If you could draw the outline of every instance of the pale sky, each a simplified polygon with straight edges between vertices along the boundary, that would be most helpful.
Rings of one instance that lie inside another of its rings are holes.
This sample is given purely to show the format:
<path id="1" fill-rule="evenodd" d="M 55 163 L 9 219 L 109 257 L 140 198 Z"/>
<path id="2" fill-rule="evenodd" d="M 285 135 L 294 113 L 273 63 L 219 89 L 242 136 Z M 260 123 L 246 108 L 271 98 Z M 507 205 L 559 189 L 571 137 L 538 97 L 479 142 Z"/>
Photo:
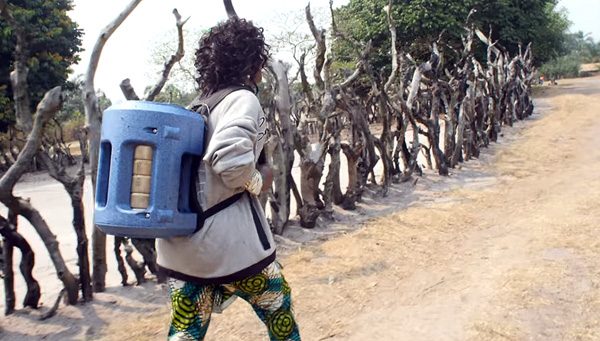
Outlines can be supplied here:
<path id="1" fill-rule="evenodd" d="M 163 41 L 171 36 L 176 40 L 175 21 L 172 11 L 175 7 L 184 18 L 191 17 L 185 26 L 188 32 L 199 32 L 214 25 L 227 17 L 221 0 L 202 1 L 178 0 L 165 1 L 161 0 L 144 0 L 139 5 L 108 41 L 104 48 L 95 80 L 95 87 L 104 91 L 113 102 L 125 99 L 118 86 L 123 78 L 130 78 L 138 93 L 142 95 L 145 87 L 156 82 L 158 75 L 149 74 L 151 55 L 157 41 Z M 89 55 L 101 30 L 121 12 L 130 0 L 105 0 L 101 1 L 85 0 L 74 0 L 75 8 L 69 15 L 84 29 L 83 46 L 86 51 L 82 53 L 79 65 L 74 66 L 75 75 L 84 73 L 89 62 Z M 264 0 L 233 0 L 238 15 L 247 18 L 264 27 L 268 34 L 286 28 L 285 16 L 297 13 L 301 16 L 308 1 Z M 322 13 L 328 8 L 329 0 L 311 0 L 311 6 Z M 334 0 L 334 7 L 346 4 L 349 0 Z M 193 54 L 195 46 L 187 46 L 186 53 Z"/>
<path id="2" fill-rule="evenodd" d="M 558 6 L 566 8 L 569 14 L 569 19 L 572 21 L 571 32 L 583 31 L 585 33 L 590 33 L 596 42 L 600 42 L 600 0 L 561 0 Z"/>
<path id="3" fill-rule="evenodd" d="M 200 1 L 180 0 L 144 0 L 109 40 L 104 49 L 96 76 L 95 85 L 107 93 L 113 102 L 124 99 L 118 86 L 122 79 L 129 78 L 140 95 L 145 87 L 154 83 L 159 76 L 150 71 L 151 67 L 152 53 L 158 41 L 165 41 L 170 34 L 175 39 L 174 18 L 172 14 L 173 8 L 177 8 L 183 17 L 191 17 L 185 27 L 188 32 L 199 32 L 215 24 L 226 17 L 221 0 Z M 101 30 L 105 26 L 125 7 L 129 0 L 74 0 L 75 8 L 71 13 L 72 18 L 84 29 L 83 47 L 86 51 L 81 56 L 81 62 L 74 67 L 75 74 L 84 73 L 89 61 L 89 54 Z M 301 15 L 308 1 L 287 0 L 233 0 L 239 16 L 251 19 L 266 29 L 268 35 L 280 30 L 293 28 L 286 25 L 286 19 L 291 15 Z M 591 33 L 596 41 L 600 41 L 600 0 L 561 0 L 559 6 L 565 7 L 573 24 L 570 30 Z M 328 0 L 311 0 L 312 7 L 324 13 L 328 5 Z M 346 4 L 349 0 L 334 0 L 335 7 Z M 193 53 L 194 46 L 187 46 L 187 54 Z"/>

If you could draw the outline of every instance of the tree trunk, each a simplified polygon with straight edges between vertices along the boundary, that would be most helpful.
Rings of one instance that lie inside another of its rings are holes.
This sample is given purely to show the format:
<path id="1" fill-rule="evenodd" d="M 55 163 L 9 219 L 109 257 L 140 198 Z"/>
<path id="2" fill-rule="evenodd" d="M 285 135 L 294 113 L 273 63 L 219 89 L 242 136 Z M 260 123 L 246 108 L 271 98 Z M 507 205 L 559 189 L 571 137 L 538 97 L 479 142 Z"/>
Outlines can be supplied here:
<path id="1" fill-rule="evenodd" d="M 403 144 L 403 153 L 408 154 L 408 166 L 403 175 L 400 181 L 403 182 L 409 181 L 412 177 L 412 174 L 416 171 L 420 174 L 422 174 L 422 171 L 419 166 L 417 161 L 419 153 L 421 148 L 421 144 L 419 141 L 419 129 L 417 124 L 408 113 L 405 113 L 404 124 L 405 125 L 411 124 L 412 134 L 413 136 L 411 144 L 411 149 L 409 150 L 405 142 Z"/>
<path id="2" fill-rule="evenodd" d="M 79 271 L 79 278 L 83 300 L 86 302 L 93 300 L 93 291 L 90 274 L 90 268 L 88 250 L 88 241 L 86 232 L 85 219 L 84 215 L 85 213 L 82 197 L 75 193 L 83 194 L 83 182 L 84 178 L 82 176 L 82 181 L 76 184 L 77 188 L 74 192 L 70 192 L 72 208 L 73 208 L 73 224 L 77 237 L 77 248 Z"/>
<path id="3" fill-rule="evenodd" d="M 440 91 L 437 85 L 437 80 L 432 90 L 432 96 L 431 119 L 428 120 L 428 134 L 430 147 L 439 173 L 439 175 L 445 176 L 449 175 L 447 161 L 444 154 L 440 148 L 440 127 L 439 123 L 440 103 Z"/>
<path id="4" fill-rule="evenodd" d="M 272 141 L 275 144 L 271 158 L 273 160 L 274 188 L 273 198 L 269 202 L 270 208 L 271 206 L 273 231 L 276 234 L 282 234 L 285 226 L 289 220 L 291 195 L 288 183 L 289 176 L 287 173 L 288 157 L 285 153 L 282 144 L 278 141 Z"/>
<path id="5" fill-rule="evenodd" d="M 382 118 L 383 129 L 379 140 L 374 141 L 380 152 L 381 159 L 383 163 L 382 190 L 382 195 L 386 197 L 392 181 L 393 173 L 393 139 L 391 135 L 391 114 L 388 108 L 386 96 L 384 91 L 380 92 L 378 105 L 379 113 Z"/>
<path id="6" fill-rule="evenodd" d="M 343 195 L 340 183 L 340 172 L 341 160 L 340 156 L 341 150 L 341 138 L 339 132 L 334 138 L 334 142 L 329 147 L 328 153 L 329 153 L 331 162 L 329 168 L 325 184 L 325 191 L 327 198 L 325 201 L 326 208 L 329 201 L 337 206 L 343 202 Z"/>
<path id="7" fill-rule="evenodd" d="M 125 238 L 124 246 L 126 254 L 125 259 L 130 267 L 134 272 L 138 286 L 145 282 L 145 267 L 143 263 L 137 261 L 132 257 L 133 251 L 133 247 L 126 242 Z"/>
<path id="8" fill-rule="evenodd" d="M 273 213 L 273 226 L 275 234 L 281 234 L 289 219 L 291 207 L 291 202 L 290 185 L 289 181 L 292 177 L 292 169 L 295 157 L 294 152 L 294 146 L 295 134 L 294 127 L 291 121 L 291 115 L 292 107 L 291 102 L 290 87 L 285 65 L 280 61 L 270 61 L 269 68 L 275 77 L 277 85 L 274 101 L 277 118 L 273 123 L 279 126 L 280 135 L 276 141 L 277 146 L 273 149 L 274 191 L 274 199 L 270 203 Z M 297 205 L 301 205 L 300 201 Z"/>
<path id="9" fill-rule="evenodd" d="M 38 158 L 45 166 L 48 170 L 50 176 L 62 184 L 70 198 L 72 207 L 73 217 L 72 224 L 76 234 L 77 240 L 77 245 L 76 249 L 78 257 L 79 278 L 82 295 L 84 302 L 92 301 L 93 297 L 93 292 L 89 267 L 88 242 L 85 221 L 85 210 L 83 202 L 83 198 L 85 177 L 85 165 L 82 158 L 77 174 L 74 176 L 69 175 L 61 161 L 51 157 L 49 151 L 45 150 L 38 153 Z M 85 141 L 85 137 L 80 133 L 79 138 L 82 155 L 86 153 Z M 54 145 L 53 147 L 60 151 L 61 146 Z"/>
<path id="10" fill-rule="evenodd" d="M 402 145 L 402 140 L 400 139 L 404 138 L 404 135 L 400 134 L 400 129 L 394 133 L 395 144 L 393 154 L 393 165 L 394 169 L 393 170 L 394 180 L 397 180 L 398 176 L 402 173 L 402 169 L 400 165 L 400 161 L 401 157 Z M 406 161 L 405 163 L 403 159 L 404 167 L 406 167 Z"/>
<path id="11" fill-rule="evenodd" d="M 158 283 L 163 283 L 167 280 L 160 272 L 156 261 L 157 257 L 155 245 L 155 239 L 138 239 L 134 238 L 131 239 L 132 243 L 142 256 L 144 261 L 144 265 L 149 269 L 151 273 L 156 275 Z"/>
<path id="12" fill-rule="evenodd" d="M 122 286 L 128 286 L 128 276 L 124 261 L 121 255 L 121 251 L 120 247 L 123 243 L 124 239 L 123 237 L 115 237 L 114 240 L 114 251 L 118 266 L 118 270 L 120 274 L 122 279 L 121 284 L 122 282 Z"/>
<path id="13" fill-rule="evenodd" d="M 27 201 L 21 198 L 13 197 L 9 199 L 2 199 L 2 203 L 11 210 L 27 219 L 37 232 L 40 237 L 43 241 L 49 253 L 51 259 L 57 271 L 57 275 L 63 284 L 67 292 L 68 304 L 73 305 L 77 303 L 78 295 L 78 283 L 76 279 L 68 269 L 58 247 L 59 244 L 46 222 L 37 210 Z"/>
<path id="14" fill-rule="evenodd" d="M 321 148 L 323 148 L 319 143 L 316 149 L 310 152 L 310 144 L 307 148 L 306 156 L 301 162 L 301 178 L 300 191 L 302 196 L 303 202 L 302 208 L 299 210 L 301 226 L 305 228 L 313 228 L 316 226 L 317 220 L 320 214 L 318 197 L 319 189 L 319 182 L 322 176 L 323 164 L 320 160 Z"/>
<path id="15" fill-rule="evenodd" d="M 497 118 L 497 106 L 496 97 L 492 91 L 489 100 L 490 100 L 489 104 L 488 115 L 488 125 L 486 133 L 490 141 L 497 142 L 499 129 Z"/>
<path id="16" fill-rule="evenodd" d="M 95 75 L 103 48 L 110 37 L 139 4 L 142 0 L 133 0 L 128 5 L 119 15 L 116 19 L 104 28 L 101 32 L 92 51 L 90 58 L 90 63 L 87 70 L 85 80 L 85 86 L 83 92 L 87 128 L 89 140 L 89 149 L 92 185 L 95 193 L 100 139 L 101 117 L 94 85 L 94 81 Z M 93 289 L 97 292 L 101 292 L 105 290 L 105 278 L 107 269 L 106 260 L 106 235 L 95 225 L 92 236 L 93 274 Z"/>
<path id="17" fill-rule="evenodd" d="M 324 186 L 323 196 L 324 206 L 324 212 L 331 221 L 333 218 L 333 205 L 342 203 L 343 198 L 340 186 L 340 169 L 341 163 L 340 159 L 341 143 L 340 132 L 337 130 L 333 143 L 329 145 L 328 152 L 330 156 L 330 163 Z"/>
<path id="18" fill-rule="evenodd" d="M 19 248 L 21 252 L 21 257 L 20 270 L 25 280 L 27 287 L 27 292 L 23 302 L 23 307 L 30 307 L 34 309 L 38 309 L 39 300 L 41 295 L 39 283 L 33 277 L 32 272 L 35 262 L 34 253 L 29 244 L 17 231 L 16 226 L 16 222 L 17 216 L 13 216 L 12 212 L 9 212 L 9 218 L 11 222 L 7 221 L 2 217 L 0 217 L 0 233 L 5 239 L 5 266 L 9 265 L 11 269 L 5 268 L 5 273 L 9 275 L 5 277 L 6 311 L 7 315 L 14 311 L 15 305 L 15 300 L 13 284 L 12 256 L 13 250 L 15 246 Z M 8 250 L 8 258 L 6 255 Z"/>
<path id="19" fill-rule="evenodd" d="M 454 168 L 462 159 L 464 140 L 465 127 L 467 122 L 466 115 L 467 115 L 468 105 L 470 95 L 468 93 L 463 100 L 460 106 L 459 113 L 457 131 L 455 143 L 455 148 L 451 160 L 451 167 Z"/>
<path id="20" fill-rule="evenodd" d="M 14 246 L 11 240 L 5 236 L 4 232 L 5 228 L 1 228 L 2 233 L 3 237 L 3 267 L 4 279 L 3 277 L 5 296 L 5 315 L 9 315 L 15 312 L 15 305 L 16 299 L 14 289 L 14 281 L 13 260 L 13 256 Z"/>
<path id="21" fill-rule="evenodd" d="M 27 141 L 16 162 L 0 179 L 0 201 L 13 212 L 26 218 L 36 230 L 42 240 L 43 240 L 55 267 L 59 278 L 63 283 L 68 294 L 68 304 L 74 304 L 77 302 L 78 290 L 78 284 L 75 278 L 68 269 L 60 252 L 56 238 L 38 211 L 27 201 L 20 198 L 16 198 L 12 193 L 15 185 L 27 169 L 32 159 L 38 153 L 41 143 L 44 124 L 56 113 L 62 103 L 61 88 L 56 87 L 46 93 L 44 97 L 37 107 L 33 128 L 29 134 Z"/>
<path id="22" fill-rule="evenodd" d="M 348 171 L 348 186 L 341 205 L 343 209 L 348 210 L 356 210 L 356 203 L 358 200 L 360 195 L 359 190 L 359 167 L 360 153 L 359 153 L 363 146 L 358 146 L 353 149 L 350 145 L 342 144 L 341 147 L 347 159 Z"/>

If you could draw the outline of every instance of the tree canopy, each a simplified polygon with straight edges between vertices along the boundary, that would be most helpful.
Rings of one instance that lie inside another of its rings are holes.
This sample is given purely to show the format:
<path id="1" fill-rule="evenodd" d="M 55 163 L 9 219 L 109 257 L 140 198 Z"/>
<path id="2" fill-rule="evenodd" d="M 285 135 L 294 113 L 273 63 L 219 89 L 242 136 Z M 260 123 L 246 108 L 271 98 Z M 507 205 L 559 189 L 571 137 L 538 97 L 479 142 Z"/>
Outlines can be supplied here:
<path id="1" fill-rule="evenodd" d="M 392 0 L 392 15 L 397 31 L 397 42 L 399 48 L 419 59 L 426 59 L 429 54 L 429 46 L 443 32 L 443 41 L 451 47 L 459 47 L 467 16 L 472 9 L 476 10 L 471 19 L 473 23 L 487 33 L 491 27 L 494 39 L 512 54 L 517 52 L 519 43 L 525 45 L 532 41 L 537 65 L 558 55 L 563 47 L 564 35 L 569 23 L 564 13 L 557 11 L 557 0 L 532 0 L 528 1 L 512 0 Z M 389 0 L 351 0 L 348 4 L 335 11 L 338 28 L 354 39 L 363 42 L 371 40 L 376 51 L 373 60 L 376 66 L 389 65 L 390 38 L 385 8 Z M 336 50 L 338 56 L 345 56 L 349 59 L 353 58 L 353 51 L 357 50 L 343 39 L 338 39 Z"/>
<path id="2" fill-rule="evenodd" d="M 25 52 L 28 56 L 27 65 L 29 67 L 28 82 L 32 108 L 36 105 L 47 90 L 58 85 L 63 85 L 67 78 L 70 71 L 69 67 L 79 60 L 78 53 L 82 51 L 81 46 L 82 31 L 75 22 L 73 22 L 67 14 L 73 7 L 71 0 L 56 0 L 52 1 L 38 0 L 12 0 L 9 5 L 13 16 L 18 25 L 24 29 L 27 44 Z M 5 131 L 14 120 L 14 107 L 12 90 L 10 80 L 10 73 L 13 69 L 14 53 L 16 40 L 11 28 L 4 20 L 0 20 L 0 130 Z"/>

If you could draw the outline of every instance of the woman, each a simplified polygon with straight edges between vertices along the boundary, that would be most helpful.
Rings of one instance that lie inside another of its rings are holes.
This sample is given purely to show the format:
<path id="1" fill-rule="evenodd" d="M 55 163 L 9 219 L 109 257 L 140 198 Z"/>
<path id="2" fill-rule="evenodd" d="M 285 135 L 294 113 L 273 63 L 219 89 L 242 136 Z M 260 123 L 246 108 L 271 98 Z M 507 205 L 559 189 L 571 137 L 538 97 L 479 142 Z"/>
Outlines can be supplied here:
<path id="1" fill-rule="evenodd" d="M 208 115 L 207 144 L 205 154 L 198 170 L 198 200 L 203 208 L 212 207 L 244 191 L 249 192 L 233 204 L 207 219 L 201 229 L 192 236 L 158 240 L 158 263 L 169 278 L 169 290 L 172 306 L 169 340 L 202 340 L 206 333 L 214 306 L 218 308 L 235 295 L 249 302 L 258 316 L 266 325 L 271 340 L 301 340 L 291 308 L 290 288 L 281 273 L 281 268 L 276 259 L 274 240 L 263 210 L 256 196 L 271 185 L 272 173 L 267 167 L 256 166 L 266 138 L 266 119 L 255 93 L 244 88 L 226 96 Z M 255 90 L 262 79 L 261 71 L 269 56 L 262 29 L 243 19 L 233 18 L 214 27 L 201 38 L 196 54 L 197 82 L 202 93 L 207 96 L 227 88 L 241 85 Z"/>

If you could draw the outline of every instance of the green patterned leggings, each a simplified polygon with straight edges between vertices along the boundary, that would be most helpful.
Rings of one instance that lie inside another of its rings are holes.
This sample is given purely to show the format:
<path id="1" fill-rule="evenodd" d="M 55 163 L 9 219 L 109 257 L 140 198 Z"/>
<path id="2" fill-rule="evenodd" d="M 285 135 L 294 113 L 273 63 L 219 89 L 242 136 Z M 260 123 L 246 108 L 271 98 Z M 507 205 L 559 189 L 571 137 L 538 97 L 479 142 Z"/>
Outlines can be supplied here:
<path id="1" fill-rule="evenodd" d="M 300 341 L 299 331 L 293 315 L 291 304 L 291 289 L 281 273 L 280 264 L 274 262 L 257 275 L 233 283 L 222 285 L 202 285 L 171 279 L 169 281 L 169 292 L 171 300 L 171 325 L 169 331 L 169 340 L 203 340 L 209 325 L 213 307 L 218 309 L 230 302 L 234 295 L 250 303 L 256 313 L 263 323 L 267 326 L 270 340 L 279 340 Z"/>

